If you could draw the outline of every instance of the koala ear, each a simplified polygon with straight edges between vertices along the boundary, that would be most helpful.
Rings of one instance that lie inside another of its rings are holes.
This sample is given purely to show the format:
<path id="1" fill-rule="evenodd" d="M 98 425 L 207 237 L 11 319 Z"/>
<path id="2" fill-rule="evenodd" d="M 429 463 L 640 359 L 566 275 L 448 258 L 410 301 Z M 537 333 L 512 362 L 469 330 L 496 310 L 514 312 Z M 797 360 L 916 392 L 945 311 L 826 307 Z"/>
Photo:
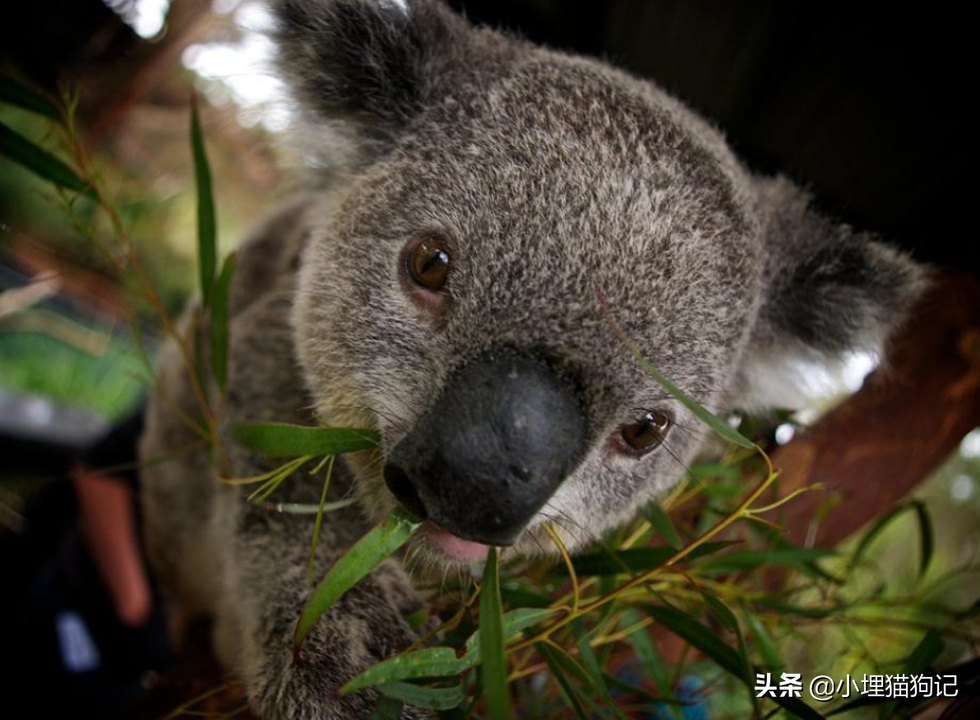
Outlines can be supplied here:
<path id="1" fill-rule="evenodd" d="M 407 124 L 460 80 L 455 76 L 469 67 L 469 47 L 476 30 L 439 3 L 429 0 L 278 0 L 275 4 L 276 27 L 275 34 L 280 69 L 312 124 L 335 135 L 328 162 L 367 161 L 390 147 Z M 357 147 L 336 147 L 337 140 Z"/>
<path id="2" fill-rule="evenodd" d="M 764 296 L 742 372 L 741 404 L 749 408 L 780 406 L 792 408 L 806 401 L 814 366 L 839 367 L 852 352 L 865 352 L 880 357 L 889 336 L 926 285 L 926 269 L 902 253 L 876 240 L 870 233 L 856 232 L 847 225 L 834 222 L 811 208 L 811 196 L 784 178 L 768 178 L 755 181 L 758 215 L 763 236 L 766 267 Z"/>

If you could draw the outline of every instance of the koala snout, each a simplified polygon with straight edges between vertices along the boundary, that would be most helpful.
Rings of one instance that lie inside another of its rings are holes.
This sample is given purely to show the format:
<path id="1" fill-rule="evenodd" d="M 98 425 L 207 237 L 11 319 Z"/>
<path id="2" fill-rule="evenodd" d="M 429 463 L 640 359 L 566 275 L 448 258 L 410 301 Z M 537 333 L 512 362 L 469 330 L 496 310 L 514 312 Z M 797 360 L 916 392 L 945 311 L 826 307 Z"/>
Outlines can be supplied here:
<path id="1" fill-rule="evenodd" d="M 509 354 L 484 356 L 464 366 L 451 377 L 437 403 L 391 451 L 384 470 L 386 485 L 407 509 L 463 539 L 498 546 L 512 545 L 532 518 L 583 457 L 586 430 L 577 387 L 543 361 L 530 357 Z"/>

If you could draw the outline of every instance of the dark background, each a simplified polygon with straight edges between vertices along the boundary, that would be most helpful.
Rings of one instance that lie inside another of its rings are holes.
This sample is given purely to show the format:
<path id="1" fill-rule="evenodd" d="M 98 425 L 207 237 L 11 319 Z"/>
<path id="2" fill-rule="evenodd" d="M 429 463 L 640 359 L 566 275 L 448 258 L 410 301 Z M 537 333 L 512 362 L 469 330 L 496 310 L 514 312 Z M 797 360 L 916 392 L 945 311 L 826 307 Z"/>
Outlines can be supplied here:
<path id="1" fill-rule="evenodd" d="M 977 271 L 976 243 L 966 218 L 973 201 L 967 193 L 968 163 L 973 163 L 974 145 L 968 138 L 967 98 L 977 78 L 966 64 L 975 40 L 967 38 L 971 21 L 951 4 L 854 3 L 692 0 L 450 0 L 473 21 L 519 30 L 525 36 L 553 47 L 602 57 L 618 66 L 654 80 L 720 126 L 737 153 L 756 171 L 786 174 L 814 190 L 823 209 L 860 228 L 879 231 L 923 260 L 958 267 L 968 262 Z"/>
<path id="2" fill-rule="evenodd" d="M 812 188 L 824 209 L 862 229 L 873 229 L 910 250 L 921 260 L 979 269 L 966 217 L 973 200 L 967 190 L 975 147 L 968 135 L 968 100 L 977 82 L 967 65 L 975 39 L 967 35 L 975 25 L 965 6 L 955 4 L 688 0 L 448 0 L 473 21 L 508 28 L 554 48 L 600 56 L 621 67 L 653 79 L 720 126 L 738 153 L 757 171 L 782 172 Z M 113 13 L 97 0 L 58 0 L 40 3 L 6 3 L 0 14 L 0 52 L 43 83 L 74 72 L 113 65 L 127 54 L 140 55 L 139 40 L 113 19 Z M 198 0 L 177 0 L 170 14 L 198 15 Z"/>

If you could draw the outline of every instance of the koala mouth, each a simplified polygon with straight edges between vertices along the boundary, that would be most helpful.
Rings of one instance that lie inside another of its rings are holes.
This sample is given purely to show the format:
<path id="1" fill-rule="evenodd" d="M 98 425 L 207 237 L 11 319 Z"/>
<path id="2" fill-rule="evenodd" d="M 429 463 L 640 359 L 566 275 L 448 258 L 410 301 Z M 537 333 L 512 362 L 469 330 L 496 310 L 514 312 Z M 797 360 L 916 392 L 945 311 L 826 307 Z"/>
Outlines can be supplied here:
<path id="1" fill-rule="evenodd" d="M 528 525 L 578 463 L 584 443 L 585 429 L 577 386 L 555 371 L 554 365 L 532 355 L 523 355 L 512 351 L 480 356 L 453 373 L 436 403 L 391 450 L 384 466 L 384 480 L 391 493 L 409 512 L 430 522 L 429 545 L 454 558 L 485 557 L 488 546 L 513 546 L 525 532 Z"/>
<path id="2" fill-rule="evenodd" d="M 386 468 L 385 479 L 389 489 L 401 505 L 417 517 L 426 519 L 418 538 L 425 547 L 453 560 L 469 563 L 478 562 L 484 560 L 490 545 L 463 538 L 429 519 L 426 508 L 407 475 L 396 467 L 390 465 Z"/>
<path id="3" fill-rule="evenodd" d="M 422 542 L 426 547 L 454 560 L 466 563 L 475 563 L 485 560 L 490 546 L 461 538 L 427 520 L 420 532 Z"/>

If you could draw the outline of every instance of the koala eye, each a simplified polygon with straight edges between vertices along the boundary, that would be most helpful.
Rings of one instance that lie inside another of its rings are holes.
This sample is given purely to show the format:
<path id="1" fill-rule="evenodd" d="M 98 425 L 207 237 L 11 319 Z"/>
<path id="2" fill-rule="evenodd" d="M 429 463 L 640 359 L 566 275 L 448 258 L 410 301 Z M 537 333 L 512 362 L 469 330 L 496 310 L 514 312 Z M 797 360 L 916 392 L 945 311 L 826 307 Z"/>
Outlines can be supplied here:
<path id="1" fill-rule="evenodd" d="M 671 421 L 669 416 L 664 412 L 655 410 L 647 413 L 637 422 L 623 426 L 620 431 L 621 438 L 627 452 L 636 455 L 642 455 L 654 449 L 662 443 L 670 427 Z"/>
<path id="2" fill-rule="evenodd" d="M 447 242 L 437 235 L 428 234 L 412 238 L 409 244 L 407 258 L 407 269 L 409 276 L 414 283 L 422 288 L 431 292 L 440 292 L 445 287 L 450 267 L 450 256 Z"/>

